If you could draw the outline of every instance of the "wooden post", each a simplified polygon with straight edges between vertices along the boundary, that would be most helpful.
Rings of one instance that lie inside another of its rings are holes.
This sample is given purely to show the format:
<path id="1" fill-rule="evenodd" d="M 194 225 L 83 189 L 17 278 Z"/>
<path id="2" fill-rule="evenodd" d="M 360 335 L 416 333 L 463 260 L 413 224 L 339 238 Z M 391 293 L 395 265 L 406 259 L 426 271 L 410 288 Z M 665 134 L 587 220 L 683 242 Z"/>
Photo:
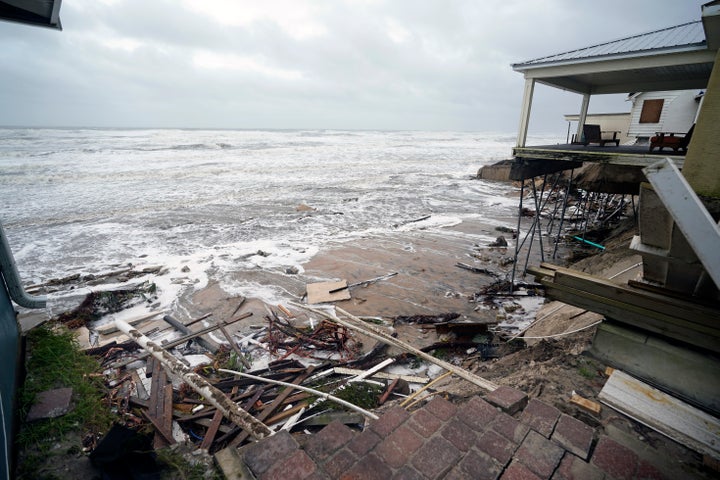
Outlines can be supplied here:
<path id="1" fill-rule="evenodd" d="M 520 122 L 516 147 L 524 147 L 526 143 L 527 135 L 529 124 L 532 103 L 534 91 L 535 79 L 531 78 L 526 78 L 523 99 Z"/>

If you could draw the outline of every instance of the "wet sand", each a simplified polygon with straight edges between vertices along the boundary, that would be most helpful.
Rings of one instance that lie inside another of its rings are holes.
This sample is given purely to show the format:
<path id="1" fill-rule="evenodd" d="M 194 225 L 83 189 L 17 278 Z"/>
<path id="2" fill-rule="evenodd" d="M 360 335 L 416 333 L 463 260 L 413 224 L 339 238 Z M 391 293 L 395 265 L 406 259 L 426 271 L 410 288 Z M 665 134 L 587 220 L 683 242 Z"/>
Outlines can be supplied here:
<path id="1" fill-rule="evenodd" d="M 280 303 L 287 308 L 291 301 L 300 302 L 309 283 L 345 279 L 350 284 L 397 272 L 397 275 L 362 286 L 350 288 L 350 299 L 331 303 L 355 315 L 377 317 L 387 320 L 400 316 L 459 314 L 459 321 L 491 324 L 497 322 L 497 310 L 479 308 L 473 298 L 482 288 L 500 279 L 510 279 L 512 266 L 503 262 L 514 253 L 514 244 L 510 234 L 497 232 L 496 225 L 512 226 L 513 219 L 487 221 L 466 221 L 455 226 L 431 231 L 420 230 L 398 231 L 388 235 L 332 244 L 320 252 L 303 266 L 304 272 L 297 275 L 289 275 L 282 272 L 259 270 L 244 273 L 248 279 L 263 284 L 279 287 L 288 293 L 286 301 Z M 197 316 L 212 311 L 214 319 L 230 319 L 240 299 L 226 294 L 219 285 L 213 284 L 195 293 L 184 303 L 189 316 Z M 234 325 L 230 331 L 246 331 L 252 325 L 263 325 L 267 314 L 267 305 L 258 299 L 248 299 L 239 312 L 253 311 L 253 316 Z M 400 337 L 420 348 L 438 340 L 436 334 L 426 334 L 415 327 L 405 329 L 397 326 Z M 477 273 L 458 267 L 459 263 L 496 272 L 498 277 Z M 507 248 L 488 246 L 500 235 L 506 236 L 510 244 Z"/>

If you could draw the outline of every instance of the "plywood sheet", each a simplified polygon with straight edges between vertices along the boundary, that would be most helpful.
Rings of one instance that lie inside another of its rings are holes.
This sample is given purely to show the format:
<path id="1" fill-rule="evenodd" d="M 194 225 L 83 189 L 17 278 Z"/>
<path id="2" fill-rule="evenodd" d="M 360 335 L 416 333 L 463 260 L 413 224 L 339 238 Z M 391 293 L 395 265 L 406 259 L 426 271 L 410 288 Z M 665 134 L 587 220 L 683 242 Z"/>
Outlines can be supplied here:
<path id="1" fill-rule="evenodd" d="M 347 287 L 347 280 L 344 279 L 340 281 L 321 282 L 310 284 L 306 286 L 308 304 L 313 304 L 348 300 L 351 298 L 349 290 Z"/>

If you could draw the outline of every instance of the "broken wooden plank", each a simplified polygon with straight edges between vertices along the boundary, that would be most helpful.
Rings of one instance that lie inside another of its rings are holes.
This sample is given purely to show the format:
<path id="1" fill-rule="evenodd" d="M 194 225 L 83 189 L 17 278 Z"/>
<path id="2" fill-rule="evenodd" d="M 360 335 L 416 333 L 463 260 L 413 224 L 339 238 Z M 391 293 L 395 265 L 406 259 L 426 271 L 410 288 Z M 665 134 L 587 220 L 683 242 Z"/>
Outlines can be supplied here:
<path id="1" fill-rule="evenodd" d="M 171 325 L 182 333 L 186 335 L 193 333 L 192 330 L 181 322 L 169 315 L 165 315 L 162 319 Z M 217 353 L 219 347 L 217 343 L 209 339 L 199 336 L 194 339 L 201 346 L 212 353 Z M 224 328 L 221 322 L 218 327 L 221 331 Z"/>
<path id="2" fill-rule="evenodd" d="M 153 342 L 123 321 L 115 320 L 117 327 L 150 353 L 174 374 L 179 376 L 192 388 L 217 408 L 222 411 L 224 416 L 245 430 L 258 440 L 271 434 L 270 429 L 260 421 L 241 409 L 221 391 L 212 385 L 206 380 L 178 360 L 159 345 Z"/>
<path id="3" fill-rule="evenodd" d="M 219 329 L 220 325 L 226 326 L 253 315 L 253 312 L 248 312 L 228 321 L 213 325 L 200 330 L 167 342 L 162 344 L 162 348 L 166 349 L 170 349 L 182 344 L 200 335 Z M 143 359 L 151 355 L 152 354 L 147 351 L 132 358 L 110 365 L 109 368 L 118 368 L 138 360 Z"/>
<path id="4" fill-rule="evenodd" d="M 584 410 L 595 415 L 599 415 L 601 410 L 601 405 L 598 403 L 580 396 L 573 392 L 569 402 L 580 407 Z"/>
<path id="5" fill-rule="evenodd" d="M 547 296 L 560 301 L 601 314 L 620 322 L 645 329 L 649 331 L 714 351 L 720 353 L 720 330 L 700 326 L 694 323 L 656 312 L 648 314 L 646 310 L 631 304 L 588 292 L 585 290 L 551 282 L 547 282 L 546 287 Z M 702 328 L 702 331 L 698 331 L 698 327 Z"/>
<path id="6" fill-rule="evenodd" d="M 285 388 L 281 393 L 277 395 L 273 402 L 265 407 L 256 417 L 259 421 L 263 421 L 279 408 L 283 401 L 292 393 L 293 389 L 291 388 Z M 294 385 L 298 385 L 310 376 L 314 370 L 315 366 L 311 366 L 306 369 L 306 371 L 297 377 L 292 383 Z M 241 432 L 237 437 L 230 442 L 229 446 L 239 446 L 247 437 L 247 432 Z M 253 402 L 254 403 L 259 397 L 259 393 Z M 265 389 L 260 389 L 261 393 Z"/>
<path id="7" fill-rule="evenodd" d="M 383 405 L 387 400 L 392 393 L 395 388 L 400 380 L 399 378 L 395 378 L 390 384 L 381 396 L 378 402 L 379 405 Z"/>
<path id="8" fill-rule="evenodd" d="M 379 417 L 373 413 L 344 400 L 324 392 L 299 385 L 273 380 L 227 369 L 217 369 L 219 371 L 257 380 L 258 381 L 289 387 L 288 389 L 296 389 L 308 392 L 319 397 L 332 402 L 337 403 L 360 413 L 373 420 L 377 420 Z"/>
<path id="9" fill-rule="evenodd" d="M 490 270 L 483 268 L 475 267 L 461 262 L 457 262 L 456 265 L 458 267 L 470 271 L 474 273 L 478 273 L 488 275 L 498 279 L 499 275 L 498 274 Z"/>
<path id="10" fill-rule="evenodd" d="M 363 281 L 355 282 L 344 287 L 341 287 L 330 290 L 329 293 L 335 293 L 344 289 L 348 289 L 360 286 L 366 286 L 372 283 L 378 282 L 378 281 L 393 277 L 399 273 L 397 272 L 391 273 Z"/>
<path id="11" fill-rule="evenodd" d="M 708 455 L 716 459 L 720 459 L 720 420 L 616 369 L 605 384 L 598 397 L 602 402 L 635 420 L 702 454 Z"/>
<path id="12" fill-rule="evenodd" d="M 223 418 L 222 412 L 217 409 L 206 432 L 202 442 L 200 448 L 204 450 L 209 450 L 220 427 L 221 422 Z M 231 398 L 236 394 L 238 390 L 238 386 L 234 386 L 231 392 Z"/>
<path id="13" fill-rule="evenodd" d="M 340 280 L 342 281 L 319 282 L 317 283 L 307 284 L 306 288 L 307 296 L 307 300 L 309 304 L 325 303 L 345 300 L 349 300 L 351 298 L 349 290 L 347 288 L 347 280 Z"/>
<path id="14" fill-rule="evenodd" d="M 132 318 L 127 320 L 122 320 L 126 323 L 133 326 L 155 317 L 161 314 L 163 312 L 152 312 L 147 314 Z M 96 332 L 101 335 L 107 335 L 118 331 L 118 329 L 115 325 L 113 321 L 95 328 Z"/>

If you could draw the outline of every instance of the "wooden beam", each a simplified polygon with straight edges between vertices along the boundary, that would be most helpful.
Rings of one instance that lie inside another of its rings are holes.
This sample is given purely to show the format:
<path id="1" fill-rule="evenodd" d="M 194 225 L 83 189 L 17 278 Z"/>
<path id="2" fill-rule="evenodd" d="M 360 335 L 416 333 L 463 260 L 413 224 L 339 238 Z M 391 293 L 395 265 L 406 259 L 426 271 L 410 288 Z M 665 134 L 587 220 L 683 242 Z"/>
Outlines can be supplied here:
<path id="1" fill-rule="evenodd" d="M 666 319 L 677 320 L 667 316 L 652 316 L 642 309 L 627 303 L 617 301 L 613 299 L 590 293 L 584 290 L 542 281 L 546 286 L 546 295 L 559 301 L 605 315 L 617 321 L 645 329 L 649 331 L 717 352 L 720 352 L 720 339 L 718 335 L 719 331 L 715 330 L 712 336 L 704 332 L 699 332 L 693 329 L 694 324 L 687 322 L 679 325 Z"/>
<path id="2" fill-rule="evenodd" d="M 561 268 L 556 271 L 553 280 L 555 284 L 566 285 L 637 306 L 663 315 L 670 316 L 698 325 L 698 329 L 710 332 L 720 330 L 720 313 L 718 309 L 710 308 L 691 302 L 647 291 L 635 289 L 631 287 L 615 283 L 610 280 L 589 275 L 582 272 Z"/>

